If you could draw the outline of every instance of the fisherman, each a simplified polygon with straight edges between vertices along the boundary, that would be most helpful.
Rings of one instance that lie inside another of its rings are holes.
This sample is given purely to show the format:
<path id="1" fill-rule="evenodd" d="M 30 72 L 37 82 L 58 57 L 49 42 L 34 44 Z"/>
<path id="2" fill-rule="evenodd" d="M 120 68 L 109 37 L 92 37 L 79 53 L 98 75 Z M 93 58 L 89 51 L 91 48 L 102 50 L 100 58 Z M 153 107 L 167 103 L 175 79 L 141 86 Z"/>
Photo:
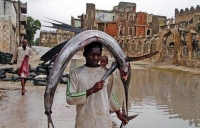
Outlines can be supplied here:
<path id="1" fill-rule="evenodd" d="M 17 48 L 13 57 L 10 64 L 12 65 L 15 60 L 17 59 L 17 64 L 18 72 L 19 74 L 17 75 L 21 76 L 21 88 L 22 86 L 21 94 L 24 95 L 26 91 L 25 87 L 26 81 L 26 79 L 29 75 L 29 56 L 32 56 L 33 54 L 31 48 L 30 49 L 27 45 L 27 40 L 24 39 L 22 42 L 22 46 Z"/>
<path id="2" fill-rule="evenodd" d="M 102 45 L 98 42 L 92 42 L 92 43 L 84 47 L 84 51 L 83 54 L 86 60 L 86 64 L 83 65 L 71 71 L 67 87 L 67 97 L 66 99 L 68 104 L 72 105 L 76 105 L 76 119 L 75 128 L 112 128 L 112 119 L 109 113 L 109 109 L 110 110 L 116 113 L 118 118 L 125 124 L 129 123 L 128 122 L 122 115 L 119 108 L 115 103 L 115 101 L 112 95 L 114 88 L 113 86 L 114 80 L 112 75 L 109 76 L 105 81 L 101 80 L 101 79 L 106 72 L 107 70 L 103 67 L 99 65 L 99 62 L 101 58 L 102 54 Z"/>

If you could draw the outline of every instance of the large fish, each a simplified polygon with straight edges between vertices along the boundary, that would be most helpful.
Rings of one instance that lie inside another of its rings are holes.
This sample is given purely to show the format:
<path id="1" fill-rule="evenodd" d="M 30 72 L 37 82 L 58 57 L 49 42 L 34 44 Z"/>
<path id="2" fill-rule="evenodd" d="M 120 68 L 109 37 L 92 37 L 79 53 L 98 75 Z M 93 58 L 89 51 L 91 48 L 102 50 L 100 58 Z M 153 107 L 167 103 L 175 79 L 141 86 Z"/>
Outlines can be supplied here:
<path id="1" fill-rule="evenodd" d="M 137 117 L 139 114 L 134 115 L 130 116 L 127 116 L 125 110 L 124 103 L 123 101 L 122 108 L 122 115 L 129 121 Z M 121 122 L 120 128 L 123 128 L 124 126 L 123 122 L 122 124 Z"/>
<path id="2" fill-rule="evenodd" d="M 54 128 L 53 123 L 52 121 L 51 116 L 52 111 L 51 110 L 53 102 L 54 95 L 59 81 L 62 74 L 68 64 L 72 58 L 78 51 L 82 49 L 87 45 L 95 41 L 97 41 L 101 43 L 113 56 L 115 58 L 115 62 L 110 69 L 105 75 L 106 76 L 101 79 L 106 79 L 106 77 L 110 75 L 112 73 L 111 69 L 112 70 L 114 71 L 117 67 L 120 71 L 120 74 L 121 78 L 124 88 L 125 92 L 126 104 L 126 113 L 128 116 L 128 91 L 131 75 L 131 70 L 130 63 L 126 61 L 130 61 L 134 58 L 127 58 L 122 50 L 119 45 L 114 38 L 107 34 L 103 32 L 96 30 L 89 30 L 80 33 L 67 42 L 66 44 L 59 53 L 55 61 L 50 73 L 45 91 L 44 95 L 44 99 L 45 113 L 48 117 L 49 124 L 50 122 Z"/>

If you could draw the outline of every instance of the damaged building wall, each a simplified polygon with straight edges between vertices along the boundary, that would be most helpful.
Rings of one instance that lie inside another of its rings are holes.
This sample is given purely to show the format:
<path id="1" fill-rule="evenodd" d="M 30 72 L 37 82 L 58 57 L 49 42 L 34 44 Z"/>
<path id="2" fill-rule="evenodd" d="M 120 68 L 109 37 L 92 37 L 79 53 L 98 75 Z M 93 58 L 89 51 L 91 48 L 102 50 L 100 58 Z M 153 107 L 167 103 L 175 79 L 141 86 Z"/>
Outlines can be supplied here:
<path id="1" fill-rule="evenodd" d="M 41 46 L 52 47 L 58 44 L 70 39 L 72 36 L 71 37 L 72 33 L 71 32 L 63 30 L 58 30 L 56 31 L 40 31 L 40 40 L 39 45 Z"/>
<path id="2" fill-rule="evenodd" d="M 16 33 L 16 11 L 14 6 L 12 2 L 10 1 L 0 1 L 0 51 L 9 52 L 14 52 L 17 46 Z"/>
<path id="3" fill-rule="evenodd" d="M 84 16 L 84 21 L 83 19 L 84 24 L 82 28 L 86 30 L 93 29 L 97 29 L 101 31 L 108 32 L 111 36 L 129 36 L 127 35 L 139 37 L 140 36 L 145 36 L 143 37 L 150 36 L 150 38 L 153 34 L 157 34 L 161 25 L 166 25 L 166 20 L 167 20 L 165 16 L 159 16 L 151 14 L 147 14 L 146 12 L 140 12 L 136 13 L 136 3 L 120 2 L 118 5 L 113 7 L 113 10 L 109 11 L 105 10 L 98 10 L 96 9 L 94 4 L 90 3 L 86 3 L 86 13 Z M 118 30 L 113 30 L 113 28 L 115 28 Z M 116 35 L 116 31 L 118 31 L 118 34 Z M 118 26 L 114 25 L 115 22 Z M 107 29 L 112 28 L 110 31 Z M 110 23 L 113 22 L 113 24 Z M 75 23 L 71 24 L 74 25 L 74 24 Z"/>
<path id="4" fill-rule="evenodd" d="M 87 3 L 86 5 L 86 9 L 85 22 L 84 29 L 87 30 L 93 29 L 94 25 L 95 17 L 95 4 L 91 3 Z"/>
<path id="5" fill-rule="evenodd" d="M 95 13 L 95 21 L 100 22 L 114 22 L 114 19 L 115 13 L 111 11 L 100 10 L 96 10 Z"/>
<path id="6" fill-rule="evenodd" d="M 91 29 L 103 31 L 110 35 L 114 37 L 123 36 L 137 36 L 135 37 L 144 36 L 142 37 L 151 36 L 159 32 L 160 22 L 163 22 L 163 18 L 164 19 L 166 23 L 166 17 L 162 16 L 157 16 L 152 14 L 148 14 L 145 12 L 136 12 L 136 5 L 135 3 L 123 2 L 119 2 L 119 4 L 118 5 L 113 7 L 113 10 L 107 11 L 109 10 L 100 10 L 96 9 L 94 4 L 92 3 L 87 3 L 86 6 L 86 13 L 87 14 L 79 16 L 84 20 L 80 20 L 82 25 L 82 28 L 86 30 L 90 30 Z M 73 17 L 71 18 L 72 22 L 72 25 L 75 26 L 75 21 L 77 20 Z"/>
<path id="7" fill-rule="evenodd" d="M 5 22 L 7 21 L 0 20 L 0 51 L 5 52 L 11 52 L 11 39 L 12 41 L 11 34 L 12 31 L 11 24 L 10 22 Z"/>
<path id="8" fill-rule="evenodd" d="M 188 30 L 186 31 L 193 30 L 198 31 L 198 27 L 197 26 L 199 25 L 200 21 L 200 7 L 198 4 L 195 9 L 193 6 L 190 9 L 186 8 L 184 9 L 186 10 L 181 9 L 180 11 L 177 9 L 175 9 L 175 23 L 180 25 L 178 26 L 181 27 L 183 29 Z"/>
<path id="9" fill-rule="evenodd" d="M 114 37 L 118 36 L 118 25 L 115 23 L 106 23 L 106 28 L 105 32 L 111 36 Z"/>
<path id="10" fill-rule="evenodd" d="M 194 14 L 196 13 L 200 13 L 200 7 L 198 4 L 195 9 L 193 6 L 189 9 L 187 8 L 184 9 L 186 10 L 181 9 L 180 12 L 176 7 L 175 12 L 175 22 L 178 23 L 186 21 L 191 22 L 193 21 L 191 21 L 192 19 Z"/>
<path id="11" fill-rule="evenodd" d="M 43 46 L 52 47 L 58 44 L 57 37 L 57 32 L 55 31 L 41 31 L 40 34 L 40 39 L 39 46 Z"/>
<path id="12" fill-rule="evenodd" d="M 121 12 L 136 12 L 136 3 L 123 2 L 119 2 L 118 6 L 114 6 L 113 9 L 113 10 L 117 10 Z"/>
<path id="13" fill-rule="evenodd" d="M 89 26 L 94 29 L 99 29 L 97 30 L 103 31 L 114 37 L 117 41 L 126 55 L 131 56 L 138 56 L 146 54 L 153 51 L 159 51 L 159 54 L 152 59 L 150 59 L 156 63 L 161 63 L 166 62 L 170 64 L 183 65 L 194 67 L 200 67 L 200 58 L 199 60 L 200 52 L 200 20 L 199 5 L 194 9 L 192 6 L 191 9 L 185 9 L 185 11 L 181 10 L 180 13 L 176 8 L 175 13 L 175 23 L 173 18 L 168 19 L 164 16 L 155 15 L 144 12 L 136 12 L 136 4 L 124 2 L 120 2 L 118 5 L 113 7 L 113 10 L 110 11 L 102 10 L 94 15 L 98 14 L 98 18 L 94 19 L 87 19 L 87 13 L 84 17 L 84 24 L 90 24 Z M 97 11 L 94 4 L 91 12 L 90 10 L 90 16 L 92 11 Z M 86 13 L 89 11 L 86 9 Z M 91 6 L 88 7 L 91 9 Z M 106 18 L 102 18 L 106 16 Z M 112 20 L 113 15 L 113 22 Z"/>
<path id="14" fill-rule="evenodd" d="M 121 1 L 118 5 L 113 8 L 113 10 L 115 13 L 115 20 L 118 25 L 118 36 L 126 36 L 131 35 L 131 36 L 135 35 L 135 29 L 136 17 L 135 19 L 136 13 L 136 4 L 134 3 L 122 2 Z"/>
<path id="15" fill-rule="evenodd" d="M 145 32 L 147 31 L 145 31 L 147 27 L 147 22 L 146 24 L 147 17 L 146 13 L 142 12 L 138 12 L 137 15 L 137 21 L 136 25 L 137 23 L 136 28 L 136 36 L 139 37 L 137 36 L 141 36 L 145 37 Z"/>

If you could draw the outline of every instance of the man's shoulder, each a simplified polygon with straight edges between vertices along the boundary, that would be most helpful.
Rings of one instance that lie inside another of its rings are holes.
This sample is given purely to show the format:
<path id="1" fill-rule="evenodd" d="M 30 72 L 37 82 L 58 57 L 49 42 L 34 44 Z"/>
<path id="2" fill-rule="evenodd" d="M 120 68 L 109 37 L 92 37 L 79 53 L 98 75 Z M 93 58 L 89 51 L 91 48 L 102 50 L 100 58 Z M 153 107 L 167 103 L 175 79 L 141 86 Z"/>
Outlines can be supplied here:
<path id="1" fill-rule="evenodd" d="M 84 70 L 84 65 L 83 65 L 81 66 L 80 66 L 76 68 L 75 67 L 72 71 L 71 69 L 71 72 L 80 72 L 83 68 Z"/>

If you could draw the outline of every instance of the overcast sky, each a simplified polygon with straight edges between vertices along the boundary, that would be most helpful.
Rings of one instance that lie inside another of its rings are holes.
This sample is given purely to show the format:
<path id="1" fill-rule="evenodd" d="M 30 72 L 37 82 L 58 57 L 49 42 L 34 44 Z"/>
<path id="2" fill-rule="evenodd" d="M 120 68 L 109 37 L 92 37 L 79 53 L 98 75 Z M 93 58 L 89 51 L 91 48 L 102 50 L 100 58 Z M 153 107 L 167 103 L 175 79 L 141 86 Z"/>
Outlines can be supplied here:
<path id="1" fill-rule="evenodd" d="M 85 14 L 86 10 L 86 3 L 93 3 L 96 5 L 96 9 L 105 10 L 112 10 L 114 6 L 118 5 L 121 0 L 19 0 L 24 3 L 27 2 L 27 6 L 28 12 L 27 10 L 27 15 L 32 17 L 41 21 L 42 25 L 51 25 L 42 21 L 50 21 L 44 17 L 46 17 L 60 21 L 66 23 L 71 24 L 71 16 L 73 16 L 76 18 L 83 13 Z M 159 15 L 166 16 L 169 18 L 174 17 L 175 8 L 181 9 L 190 8 L 192 5 L 195 9 L 197 5 L 200 5 L 200 0 L 126 0 L 121 2 L 129 2 L 136 3 L 136 12 L 146 12 L 149 14 Z M 49 30 L 49 28 L 43 27 L 42 26 L 41 30 Z M 35 36 L 38 37 L 39 35 L 39 30 Z"/>

